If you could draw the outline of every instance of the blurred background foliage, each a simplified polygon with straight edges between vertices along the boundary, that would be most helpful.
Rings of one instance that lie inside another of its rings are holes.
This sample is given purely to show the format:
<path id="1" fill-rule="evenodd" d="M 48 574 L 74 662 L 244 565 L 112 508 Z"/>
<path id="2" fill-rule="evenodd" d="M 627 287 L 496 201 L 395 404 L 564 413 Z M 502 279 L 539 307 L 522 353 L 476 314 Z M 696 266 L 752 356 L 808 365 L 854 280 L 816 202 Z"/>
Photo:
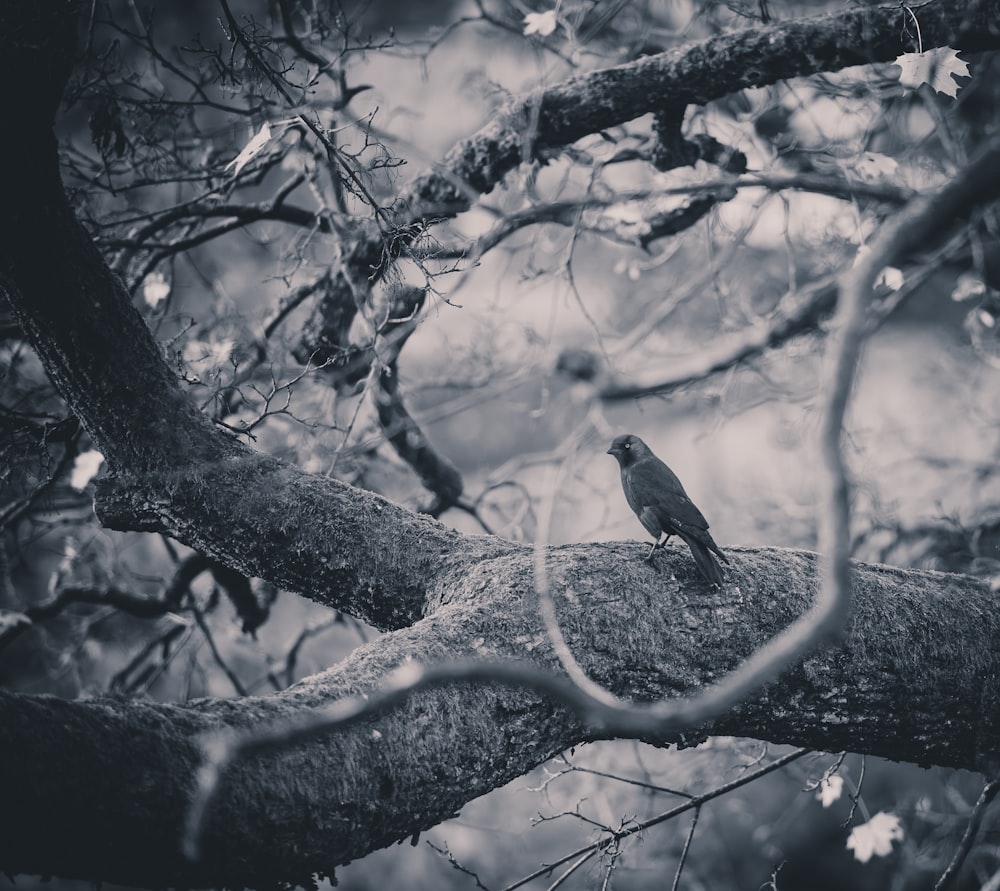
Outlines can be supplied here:
<path id="1" fill-rule="evenodd" d="M 587 138 L 543 164 L 524 164 L 466 212 L 433 224 L 333 342 L 318 336 L 317 304 L 332 293 L 351 243 L 351 222 L 390 212 L 402 187 L 521 92 L 723 31 L 843 8 L 841 3 L 576 0 L 565 2 L 235 2 L 96 2 L 59 125 L 66 185 L 82 219 L 129 287 L 170 361 L 207 412 L 257 448 L 424 509 L 429 491 L 388 442 L 371 395 L 370 347 L 400 282 L 430 290 L 393 370 L 423 437 L 462 474 L 463 498 L 439 518 L 463 530 L 554 542 L 646 538 L 621 497 L 616 464 L 603 453 L 613 433 L 638 432 L 676 470 L 724 546 L 815 547 L 814 444 L 827 289 L 902 195 L 946 181 L 997 124 L 996 57 L 973 56 L 956 98 L 903 84 L 895 66 L 867 66 L 746 91 L 686 112 L 685 135 L 708 134 L 742 155 L 761 186 L 732 189 L 733 175 L 706 163 L 660 172 L 650 163 L 656 140 L 651 116 Z M 378 633 L 351 618 L 212 565 L 169 540 L 102 530 L 91 515 L 92 485 L 72 475 L 90 446 L 13 323 L 0 316 L 3 546 L 0 557 L 0 682 L 15 690 L 72 697 L 108 693 L 169 699 L 267 693 L 330 665 Z M 884 286 L 850 415 L 848 449 L 854 481 L 855 558 L 1000 578 L 1000 492 L 998 488 L 1000 349 L 996 219 L 987 215 L 934 255 L 909 258 L 901 287 Z M 681 888 L 930 888 L 951 857 L 981 783 L 975 776 L 817 753 L 702 806 L 692 835 L 691 812 L 626 840 L 575 874 L 563 887 L 667 887 L 689 838 Z M 692 750 L 663 751 L 629 741 L 588 746 L 551 765 L 483 798 L 423 838 L 337 870 L 343 887 L 472 888 L 506 886 L 612 828 L 648 819 L 683 800 L 727 783 L 762 763 L 763 744 L 716 738 Z M 883 810 L 899 814 L 906 835 L 889 856 L 859 864 L 845 847 L 848 828 Z M 660 238 L 648 226 L 722 181 L 731 192 L 689 227 Z M 988 819 L 959 887 L 978 887 L 998 866 L 996 822 Z M 710 370 L 708 359 L 760 340 L 797 307 L 806 307 L 798 334 Z M 614 383 L 675 381 L 645 399 L 604 399 Z M 835 766 L 847 791 L 827 809 L 816 799 L 816 782 Z M 562 474 L 550 529 L 537 528 L 540 500 L 551 495 L 553 469 Z M 552 34 L 526 34 L 526 16 L 556 13 Z M 495 227 L 534 214 L 539 220 L 488 244 Z M 302 112 L 326 134 L 326 146 L 302 122 Z M 546 217 L 555 201 L 571 210 Z"/>

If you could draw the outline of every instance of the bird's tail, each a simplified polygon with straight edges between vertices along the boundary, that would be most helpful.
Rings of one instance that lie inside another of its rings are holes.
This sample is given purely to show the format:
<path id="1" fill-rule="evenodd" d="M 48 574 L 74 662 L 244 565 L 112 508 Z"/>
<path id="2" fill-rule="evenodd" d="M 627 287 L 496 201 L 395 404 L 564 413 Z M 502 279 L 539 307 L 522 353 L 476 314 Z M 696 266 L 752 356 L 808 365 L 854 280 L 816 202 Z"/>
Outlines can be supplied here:
<path id="1" fill-rule="evenodd" d="M 712 584 L 721 586 L 724 578 L 723 569 L 709 548 L 697 539 L 685 537 L 685 541 L 688 545 L 697 566 L 704 578 Z"/>
<path id="2" fill-rule="evenodd" d="M 722 561 L 728 565 L 730 562 L 724 553 L 716 544 L 709 534 L 707 545 L 712 552 L 719 557 Z"/>

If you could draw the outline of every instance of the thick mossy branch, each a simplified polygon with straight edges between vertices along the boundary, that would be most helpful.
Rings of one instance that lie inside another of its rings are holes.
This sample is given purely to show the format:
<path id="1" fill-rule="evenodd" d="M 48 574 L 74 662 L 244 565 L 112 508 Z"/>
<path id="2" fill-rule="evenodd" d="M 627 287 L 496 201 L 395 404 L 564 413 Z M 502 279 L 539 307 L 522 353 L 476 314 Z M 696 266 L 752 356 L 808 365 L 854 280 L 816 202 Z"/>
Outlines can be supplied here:
<path id="1" fill-rule="evenodd" d="M 918 45 L 912 15 L 918 18 L 922 50 L 945 45 L 972 52 L 1000 47 L 1000 0 L 988 0 L 974 4 L 932 2 L 911 11 L 898 5 L 852 9 L 796 21 L 726 33 L 616 67 L 594 71 L 533 92 L 502 109 L 479 132 L 455 145 L 435 171 L 424 174 L 412 183 L 404 203 L 413 219 L 460 212 L 469 206 L 469 193 L 489 193 L 518 163 L 539 159 L 580 139 L 664 108 L 708 103 L 748 87 L 765 86 L 784 79 L 877 62 L 890 62 L 901 54 L 917 51 Z"/>
<path id="2" fill-rule="evenodd" d="M 495 537 L 463 535 L 426 516 L 416 514 L 380 496 L 322 476 L 308 474 L 272 458 L 247 453 L 221 462 L 195 464 L 187 470 L 103 478 L 99 483 L 94 507 L 102 523 L 111 529 L 162 532 L 238 570 L 345 611 L 383 629 L 404 627 L 427 613 L 429 592 L 471 564 L 525 548 Z"/>
<path id="3" fill-rule="evenodd" d="M 178 844 L 199 758 L 200 733 L 223 727 L 251 730 L 305 717 L 307 710 L 379 688 L 388 671 L 410 659 L 429 665 L 457 659 L 514 659 L 548 671 L 560 671 L 539 616 L 531 553 L 521 552 L 479 561 L 440 583 L 428 618 L 360 647 L 345 662 L 277 694 L 234 701 L 205 699 L 178 706 L 104 700 L 74 702 L 0 694 L 0 782 L 6 806 L 20 818 L 0 836 L 0 869 L 110 880 L 132 885 L 233 886 L 299 882 L 448 818 L 474 797 L 508 782 L 559 751 L 603 734 L 529 688 L 456 683 L 415 693 L 401 706 L 304 745 L 238 762 L 224 775 L 203 842 L 203 859 L 192 864 L 179 857 Z M 1000 752 L 1000 622 L 988 587 L 969 577 L 859 565 L 852 570 L 857 608 L 841 645 L 814 654 L 704 733 L 725 733 L 834 751 L 844 749 L 917 762 L 984 770 Z M 547 557 L 549 584 L 567 643 L 589 676 L 620 697 L 640 701 L 691 695 L 730 670 L 807 608 L 816 583 L 817 555 L 799 551 L 730 551 L 733 566 L 724 591 L 704 587 L 685 549 L 668 546 L 651 567 L 642 560 L 645 545 L 620 543 L 554 548 Z"/>

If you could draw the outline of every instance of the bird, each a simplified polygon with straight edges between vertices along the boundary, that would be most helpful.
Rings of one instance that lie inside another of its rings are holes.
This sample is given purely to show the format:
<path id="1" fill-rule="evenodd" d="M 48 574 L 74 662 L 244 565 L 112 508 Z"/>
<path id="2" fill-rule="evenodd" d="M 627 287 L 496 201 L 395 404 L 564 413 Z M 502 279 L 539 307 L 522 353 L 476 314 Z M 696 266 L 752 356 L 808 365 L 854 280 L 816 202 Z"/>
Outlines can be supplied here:
<path id="1" fill-rule="evenodd" d="M 616 458 L 620 467 L 622 484 L 626 500 L 643 526 L 655 540 L 645 560 L 650 561 L 657 547 L 663 547 L 672 535 L 678 535 L 688 546 L 701 575 L 713 585 L 722 586 L 723 570 L 715 555 L 728 565 L 728 559 L 715 542 L 709 532 L 709 525 L 700 511 L 689 498 L 678 478 L 668 466 L 656 456 L 641 438 L 632 434 L 623 434 L 615 438 L 607 452 Z M 664 532 L 667 536 L 661 543 L 659 538 Z"/>

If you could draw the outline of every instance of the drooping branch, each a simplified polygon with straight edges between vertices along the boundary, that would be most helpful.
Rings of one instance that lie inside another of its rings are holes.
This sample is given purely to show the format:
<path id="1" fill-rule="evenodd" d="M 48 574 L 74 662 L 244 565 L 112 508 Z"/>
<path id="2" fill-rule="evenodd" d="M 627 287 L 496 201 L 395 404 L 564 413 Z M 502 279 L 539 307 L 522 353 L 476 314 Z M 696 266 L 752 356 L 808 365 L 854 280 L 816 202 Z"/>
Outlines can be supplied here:
<path id="1" fill-rule="evenodd" d="M 725 171 L 733 173 L 745 173 L 747 168 L 747 160 L 745 154 L 719 142 L 715 138 L 705 134 L 696 134 L 689 139 L 684 136 L 682 131 L 686 105 L 679 103 L 674 105 L 664 105 L 654 116 L 654 129 L 656 140 L 651 155 L 651 160 L 656 169 L 665 172 L 681 166 L 692 166 L 699 160 L 718 165 Z"/>
<path id="2" fill-rule="evenodd" d="M 398 364 L 397 360 L 400 351 L 416 327 L 419 314 L 423 307 L 426 294 L 424 289 L 400 287 L 393 290 L 390 302 L 389 318 L 381 328 L 383 343 L 378 358 L 380 364 L 374 396 L 380 423 L 387 438 L 401 458 L 411 465 L 425 486 L 434 496 L 433 502 L 424 511 L 435 518 L 456 504 L 463 491 L 463 481 L 458 469 L 432 446 L 406 407 L 399 385 Z"/>
<path id="3" fill-rule="evenodd" d="M 26 620 L 0 628 L 0 651 L 33 624 L 41 623 L 61 615 L 74 603 L 107 606 L 126 614 L 140 618 L 154 619 L 175 611 L 183 611 L 182 602 L 195 578 L 203 572 L 211 572 L 215 580 L 231 601 L 247 632 L 255 631 L 267 618 L 269 604 L 261 603 L 253 590 L 250 580 L 241 574 L 199 554 L 193 554 L 181 561 L 177 566 L 173 576 L 158 597 L 141 594 L 114 585 L 100 586 L 65 585 L 59 588 L 49 600 L 28 606 L 20 612 Z"/>

